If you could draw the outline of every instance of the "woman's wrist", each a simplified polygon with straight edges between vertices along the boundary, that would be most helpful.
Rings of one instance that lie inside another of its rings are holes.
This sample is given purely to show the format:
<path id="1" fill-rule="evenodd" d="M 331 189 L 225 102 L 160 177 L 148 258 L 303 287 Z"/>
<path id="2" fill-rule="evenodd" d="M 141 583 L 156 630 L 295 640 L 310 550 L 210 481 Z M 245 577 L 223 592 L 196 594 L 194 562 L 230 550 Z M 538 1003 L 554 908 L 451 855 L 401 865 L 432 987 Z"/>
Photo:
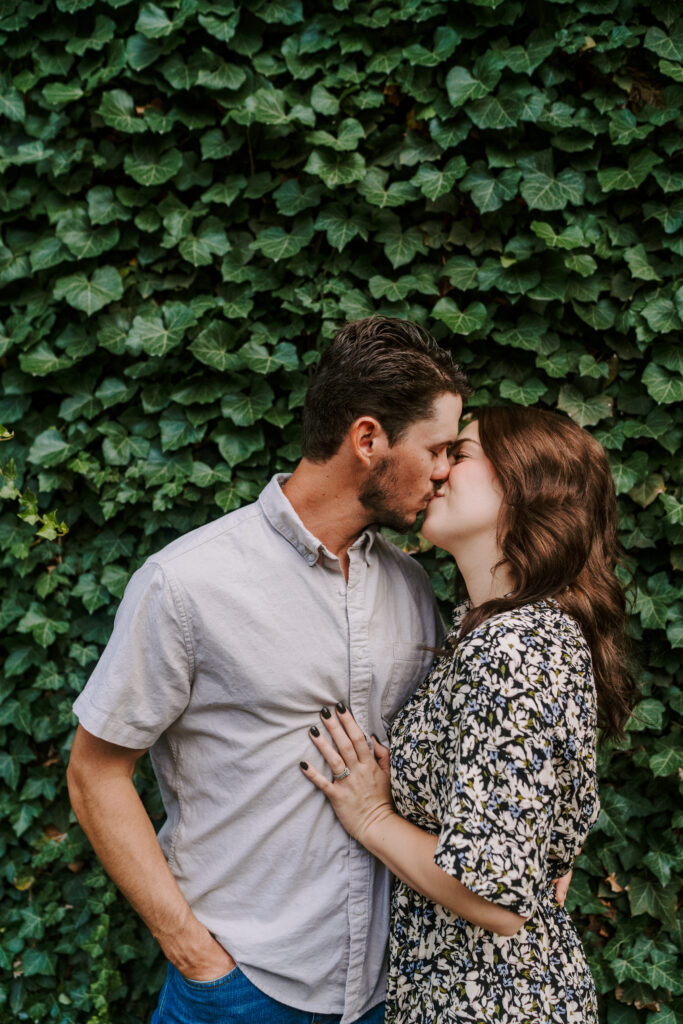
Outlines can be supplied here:
<path id="1" fill-rule="evenodd" d="M 378 808 L 363 824 L 355 837 L 370 853 L 382 860 L 382 849 L 388 837 L 388 833 L 393 819 L 402 820 L 391 804 L 387 803 Z"/>

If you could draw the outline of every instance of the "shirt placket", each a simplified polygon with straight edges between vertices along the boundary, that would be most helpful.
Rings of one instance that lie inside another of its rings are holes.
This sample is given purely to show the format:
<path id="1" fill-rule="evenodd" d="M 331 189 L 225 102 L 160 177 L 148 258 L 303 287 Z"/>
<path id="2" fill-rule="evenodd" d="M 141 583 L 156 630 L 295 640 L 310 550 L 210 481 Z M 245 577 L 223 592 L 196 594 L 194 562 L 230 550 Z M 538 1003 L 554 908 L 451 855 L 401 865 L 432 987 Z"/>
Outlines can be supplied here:
<path id="1" fill-rule="evenodd" d="M 355 841 L 349 837 L 349 865 L 348 912 L 350 944 L 345 996 L 345 1007 L 342 1024 L 355 1020 L 362 1013 L 369 994 L 364 991 L 365 964 L 367 953 L 371 875 L 370 855 Z M 369 631 L 365 599 L 367 566 L 364 554 L 359 550 L 351 550 L 348 580 L 346 590 L 346 606 L 349 641 L 349 705 L 363 733 L 368 734 L 369 691 L 372 681 L 372 664 L 369 645 Z"/>

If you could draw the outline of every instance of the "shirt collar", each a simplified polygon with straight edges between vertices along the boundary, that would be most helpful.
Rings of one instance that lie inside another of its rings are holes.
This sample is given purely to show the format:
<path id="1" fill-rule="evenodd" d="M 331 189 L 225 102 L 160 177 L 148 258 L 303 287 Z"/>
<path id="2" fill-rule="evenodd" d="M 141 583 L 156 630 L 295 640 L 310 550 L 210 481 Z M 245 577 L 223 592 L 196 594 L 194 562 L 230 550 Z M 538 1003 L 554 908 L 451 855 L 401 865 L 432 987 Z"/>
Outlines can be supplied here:
<path id="1" fill-rule="evenodd" d="M 316 565 L 322 555 L 336 561 L 337 557 L 326 548 L 323 543 L 306 528 L 283 492 L 282 487 L 291 474 L 275 474 L 260 495 L 258 501 L 265 516 L 272 527 L 291 544 L 310 566 Z M 360 549 L 365 560 L 369 565 L 369 553 L 374 544 L 376 529 L 369 525 L 355 541 L 350 550 Z"/>

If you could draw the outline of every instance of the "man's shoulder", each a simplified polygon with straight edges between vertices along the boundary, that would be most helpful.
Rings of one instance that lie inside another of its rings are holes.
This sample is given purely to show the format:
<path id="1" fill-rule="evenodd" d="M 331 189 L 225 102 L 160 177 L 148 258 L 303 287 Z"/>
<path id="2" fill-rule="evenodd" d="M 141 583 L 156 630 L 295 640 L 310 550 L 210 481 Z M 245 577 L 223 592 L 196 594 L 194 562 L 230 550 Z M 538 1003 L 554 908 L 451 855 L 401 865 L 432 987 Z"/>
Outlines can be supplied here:
<path id="1" fill-rule="evenodd" d="M 210 564 L 217 556 L 219 551 L 223 552 L 232 548 L 243 550 L 248 544 L 248 535 L 258 529 L 263 517 L 263 513 L 257 501 L 218 518 L 179 537 L 149 557 L 148 564 L 156 564 L 168 572 L 179 568 L 185 563 L 195 564 L 199 562 Z"/>

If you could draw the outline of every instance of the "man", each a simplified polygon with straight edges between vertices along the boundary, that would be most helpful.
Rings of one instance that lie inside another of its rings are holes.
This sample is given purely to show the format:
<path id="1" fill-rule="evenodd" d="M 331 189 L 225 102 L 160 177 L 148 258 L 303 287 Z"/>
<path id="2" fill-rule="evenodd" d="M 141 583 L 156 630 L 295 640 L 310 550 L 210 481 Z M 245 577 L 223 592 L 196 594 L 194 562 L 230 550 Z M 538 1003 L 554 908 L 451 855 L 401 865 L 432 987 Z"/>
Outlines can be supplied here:
<path id="1" fill-rule="evenodd" d="M 448 450 L 457 435 L 463 397 L 470 391 L 464 374 L 426 332 L 406 320 L 373 317 L 343 326 L 321 360 L 305 400 L 301 462 L 290 477 L 274 477 L 255 503 L 182 537 L 148 560 L 132 577 L 118 611 L 111 639 L 74 709 L 79 718 L 68 774 L 72 805 L 104 867 L 155 935 L 170 963 L 154 1021 L 239 1021 L 299 1024 L 315 1020 L 381 1022 L 390 883 L 386 870 L 345 834 L 321 793 L 310 786 L 297 767 L 303 757 L 318 764 L 307 731 L 331 701 L 349 705 L 365 732 L 385 740 L 388 721 L 424 676 L 441 633 L 431 589 L 422 568 L 373 530 L 380 523 L 402 531 L 411 527 L 449 471 Z M 158 838 L 132 783 L 135 762 L 149 748 L 168 816 Z"/>

